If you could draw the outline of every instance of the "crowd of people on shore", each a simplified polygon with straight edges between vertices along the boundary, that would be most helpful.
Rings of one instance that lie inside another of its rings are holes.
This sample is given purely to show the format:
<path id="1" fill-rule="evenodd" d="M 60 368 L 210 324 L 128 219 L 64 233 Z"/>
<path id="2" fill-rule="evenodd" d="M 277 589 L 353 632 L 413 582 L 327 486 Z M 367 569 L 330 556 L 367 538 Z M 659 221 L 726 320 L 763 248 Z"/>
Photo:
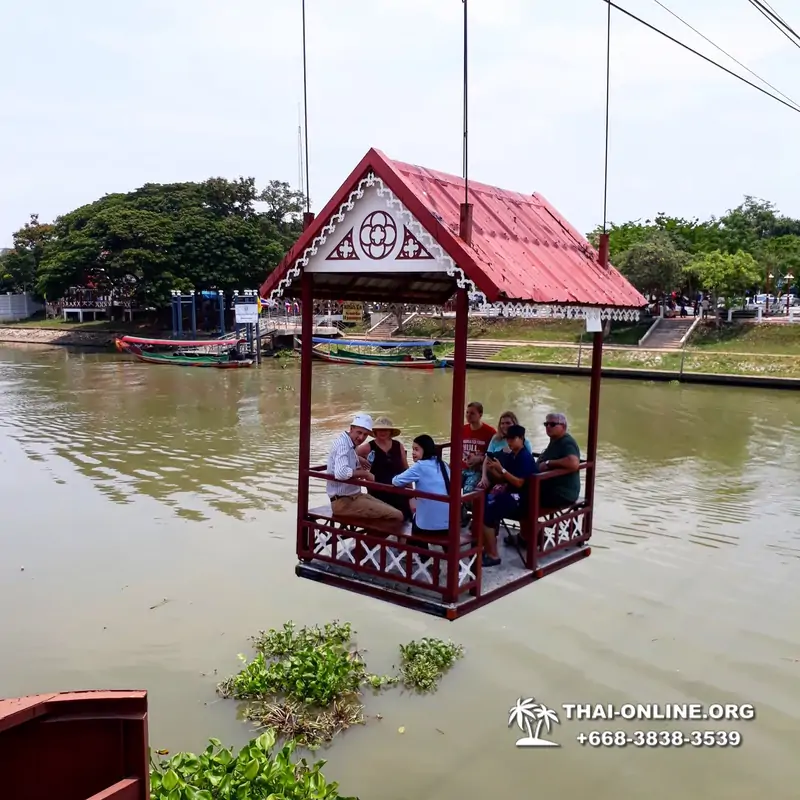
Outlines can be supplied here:
<path id="1" fill-rule="evenodd" d="M 327 473 L 334 478 L 326 483 L 333 516 L 399 525 L 411 521 L 411 540 L 419 546 L 427 546 L 417 537 L 444 538 L 449 534 L 449 503 L 440 500 L 382 491 L 379 486 L 411 487 L 427 494 L 451 496 L 450 467 L 441 457 L 441 450 L 430 435 L 422 434 L 412 441 L 410 465 L 406 448 L 399 439 L 401 431 L 388 417 L 371 418 L 368 414 L 356 414 L 349 428 L 334 440 L 327 460 Z M 483 421 L 484 409 L 479 401 L 467 405 L 463 433 L 461 494 L 468 497 L 462 504 L 462 526 L 469 523 L 469 495 L 477 491 L 486 491 L 483 531 L 473 533 L 484 537 L 483 567 L 492 567 L 501 564 L 497 540 L 498 526 L 505 519 L 521 520 L 528 513 L 531 476 L 545 472 L 557 473 L 540 483 L 539 509 L 562 509 L 577 501 L 580 491 L 580 448 L 568 430 L 567 418 L 561 413 L 549 413 L 543 423 L 549 441 L 541 453 L 535 453 L 525 430 L 512 410 L 501 413 L 496 429 Z M 354 478 L 368 483 L 366 493 L 358 483 L 349 483 Z"/>

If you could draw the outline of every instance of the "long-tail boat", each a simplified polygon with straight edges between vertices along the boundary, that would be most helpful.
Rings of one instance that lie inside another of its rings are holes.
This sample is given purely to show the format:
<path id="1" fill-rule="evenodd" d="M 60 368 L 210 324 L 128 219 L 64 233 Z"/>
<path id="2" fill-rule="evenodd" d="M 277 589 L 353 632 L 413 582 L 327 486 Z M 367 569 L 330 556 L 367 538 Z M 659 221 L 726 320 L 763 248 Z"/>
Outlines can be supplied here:
<path id="1" fill-rule="evenodd" d="M 241 356 L 237 346 L 238 342 L 230 339 L 214 340 L 185 340 L 151 339 L 129 336 L 125 336 L 116 340 L 115 344 L 118 351 L 131 354 L 140 361 L 153 364 L 226 369 L 249 368 L 255 363 L 253 359 Z"/>
<path id="2" fill-rule="evenodd" d="M 438 343 L 434 341 L 380 341 L 313 337 L 314 346 L 312 352 L 315 358 L 331 363 L 377 366 L 413 369 L 432 369 L 445 366 L 446 362 L 436 357 L 432 348 Z"/>

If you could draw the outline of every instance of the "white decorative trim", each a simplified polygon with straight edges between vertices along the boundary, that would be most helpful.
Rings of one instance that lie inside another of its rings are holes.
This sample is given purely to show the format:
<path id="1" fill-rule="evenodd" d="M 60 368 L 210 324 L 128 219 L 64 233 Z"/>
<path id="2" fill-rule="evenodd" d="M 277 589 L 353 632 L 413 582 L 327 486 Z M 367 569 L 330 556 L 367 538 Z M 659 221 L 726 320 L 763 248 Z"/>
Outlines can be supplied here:
<path id="1" fill-rule="evenodd" d="M 418 580 L 421 582 L 433 583 L 431 572 L 432 565 L 434 560 L 432 556 L 424 559 L 417 553 L 413 553 L 412 565 L 413 564 L 412 580 Z"/>
<path id="2" fill-rule="evenodd" d="M 422 243 L 435 259 L 440 259 L 447 264 L 447 274 L 456 278 L 459 288 L 471 288 L 472 292 L 476 291 L 474 284 L 468 280 L 461 269 L 457 267 L 453 260 L 380 178 L 370 171 L 350 194 L 347 200 L 340 205 L 339 210 L 335 213 L 298 258 L 270 294 L 270 299 L 276 300 L 282 297 L 285 291 L 301 274 L 302 269 L 308 265 L 310 260 L 320 249 L 362 197 L 368 187 L 376 186 L 378 195 L 392 208 L 396 210 L 399 216 L 409 229 Z"/>
<path id="3" fill-rule="evenodd" d="M 394 209 L 413 234 L 419 239 L 434 258 L 444 261 L 447 265 L 447 274 L 455 279 L 458 289 L 467 289 L 472 301 L 480 301 L 480 310 L 492 316 L 564 319 L 584 319 L 597 313 L 597 307 L 513 302 L 488 303 L 486 297 L 467 276 L 434 238 L 411 213 L 382 179 L 370 171 L 358 184 L 304 251 L 297 259 L 270 294 L 270 299 L 276 300 L 282 297 L 286 289 L 293 284 L 310 261 L 362 197 L 368 187 L 376 186 L 378 195 L 383 198 L 389 207 Z M 601 308 L 601 318 L 605 320 L 638 321 L 640 314 L 640 308 Z"/>
<path id="4" fill-rule="evenodd" d="M 379 561 L 382 544 L 380 542 L 372 547 L 367 544 L 366 541 L 362 541 L 363 549 L 364 547 L 365 554 L 359 563 L 362 567 L 367 565 L 367 562 L 371 563 L 376 570 L 380 571 L 380 566 Z"/>
<path id="5" fill-rule="evenodd" d="M 461 586 L 468 582 L 476 579 L 476 575 L 474 571 L 474 566 L 476 562 L 476 554 L 471 556 L 466 557 L 459 559 L 459 576 L 458 585 Z"/>
<path id="6" fill-rule="evenodd" d="M 553 319 L 584 320 L 590 317 L 596 316 L 599 310 L 601 319 L 619 321 L 639 321 L 642 309 L 638 308 L 612 307 L 599 308 L 595 306 L 587 306 L 552 304 L 540 304 L 513 302 L 502 302 L 491 304 L 484 301 L 479 308 L 483 312 L 489 316 L 514 317 L 532 319 Z"/>

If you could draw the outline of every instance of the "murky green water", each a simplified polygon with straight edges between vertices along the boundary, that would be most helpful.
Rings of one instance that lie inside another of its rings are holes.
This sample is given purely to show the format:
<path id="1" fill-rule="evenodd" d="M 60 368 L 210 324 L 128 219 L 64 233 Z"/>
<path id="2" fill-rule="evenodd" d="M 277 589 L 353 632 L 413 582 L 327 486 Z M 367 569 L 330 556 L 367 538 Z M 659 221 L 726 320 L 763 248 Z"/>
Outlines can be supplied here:
<path id="1" fill-rule="evenodd" d="M 600 436 L 602 463 L 593 557 L 452 624 L 295 578 L 293 541 L 299 375 L 294 366 L 226 372 L 150 367 L 113 356 L 19 347 L 0 349 L 0 643 L 0 695 L 100 687 L 149 689 L 153 746 L 198 749 L 210 735 L 238 744 L 250 737 L 231 703 L 215 699 L 215 679 L 234 670 L 249 634 L 292 618 L 303 624 L 337 618 L 353 621 L 376 672 L 391 668 L 398 643 L 425 634 L 456 638 L 469 652 L 434 697 L 415 698 L 396 690 L 370 700 L 367 712 L 383 716 L 335 741 L 326 772 L 363 799 L 555 796 L 606 798 L 796 798 L 800 767 L 800 405 L 795 393 L 606 382 Z M 578 732 L 627 726 L 562 720 L 552 735 L 561 749 L 515 749 L 518 732 L 507 727 L 508 710 L 517 698 L 532 695 L 553 708 L 568 702 L 755 703 L 758 719 L 736 725 L 745 739 L 740 749 L 583 748 L 574 741 Z M 314 378 L 314 458 L 322 460 L 329 441 L 356 409 L 388 413 L 403 427 L 405 440 L 422 431 L 445 437 L 449 427 L 449 375 L 319 365 Z M 579 441 L 585 441 L 588 384 L 583 380 L 477 372 L 469 375 L 469 397 L 482 400 L 491 419 L 510 406 L 541 440 L 541 418 L 548 409 L 564 410 Z"/>

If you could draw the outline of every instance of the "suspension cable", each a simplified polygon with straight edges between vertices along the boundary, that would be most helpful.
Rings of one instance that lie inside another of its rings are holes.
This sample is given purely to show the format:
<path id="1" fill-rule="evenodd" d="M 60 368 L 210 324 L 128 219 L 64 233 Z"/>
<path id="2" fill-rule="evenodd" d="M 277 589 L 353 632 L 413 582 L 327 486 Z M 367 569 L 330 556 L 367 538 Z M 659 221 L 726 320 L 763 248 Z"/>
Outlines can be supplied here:
<path id="1" fill-rule="evenodd" d="M 607 21 L 606 86 L 605 115 L 605 141 L 604 164 L 603 203 L 603 233 L 607 233 L 607 217 L 608 183 L 609 147 L 609 123 L 610 101 L 610 60 L 611 44 L 610 40 L 611 32 L 611 5 L 609 4 L 607 8 Z"/>
<path id="2" fill-rule="evenodd" d="M 658 28 L 618 5 L 610 0 L 601 0 L 613 8 L 638 22 L 648 28 L 664 37 L 707 62 L 720 69 L 728 74 L 794 111 L 800 114 L 800 108 L 784 100 L 733 71 L 727 68 Z"/>
<path id="3" fill-rule="evenodd" d="M 302 0 L 302 40 L 303 62 L 303 86 L 304 108 L 305 172 L 306 211 L 310 214 L 310 194 L 309 171 L 308 118 L 307 79 L 306 31 L 306 21 L 305 0 Z"/>
<path id="4" fill-rule="evenodd" d="M 463 143 L 462 166 L 465 188 L 464 202 L 469 203 L 468 172 L 468 7 L 467 0 L 462 0 L 463 4 Z"/>
<path id="5" fill-rule="evenodd" d="M 659 6 L 715 48 L 720 52 L 747 72 L 777 93 L 796 106 L 800 107 L 798 103 L 778 89 L 768 81 L 756 73 L 704 34 L 689 23 L 659 0 L 652 0 Z"/>

